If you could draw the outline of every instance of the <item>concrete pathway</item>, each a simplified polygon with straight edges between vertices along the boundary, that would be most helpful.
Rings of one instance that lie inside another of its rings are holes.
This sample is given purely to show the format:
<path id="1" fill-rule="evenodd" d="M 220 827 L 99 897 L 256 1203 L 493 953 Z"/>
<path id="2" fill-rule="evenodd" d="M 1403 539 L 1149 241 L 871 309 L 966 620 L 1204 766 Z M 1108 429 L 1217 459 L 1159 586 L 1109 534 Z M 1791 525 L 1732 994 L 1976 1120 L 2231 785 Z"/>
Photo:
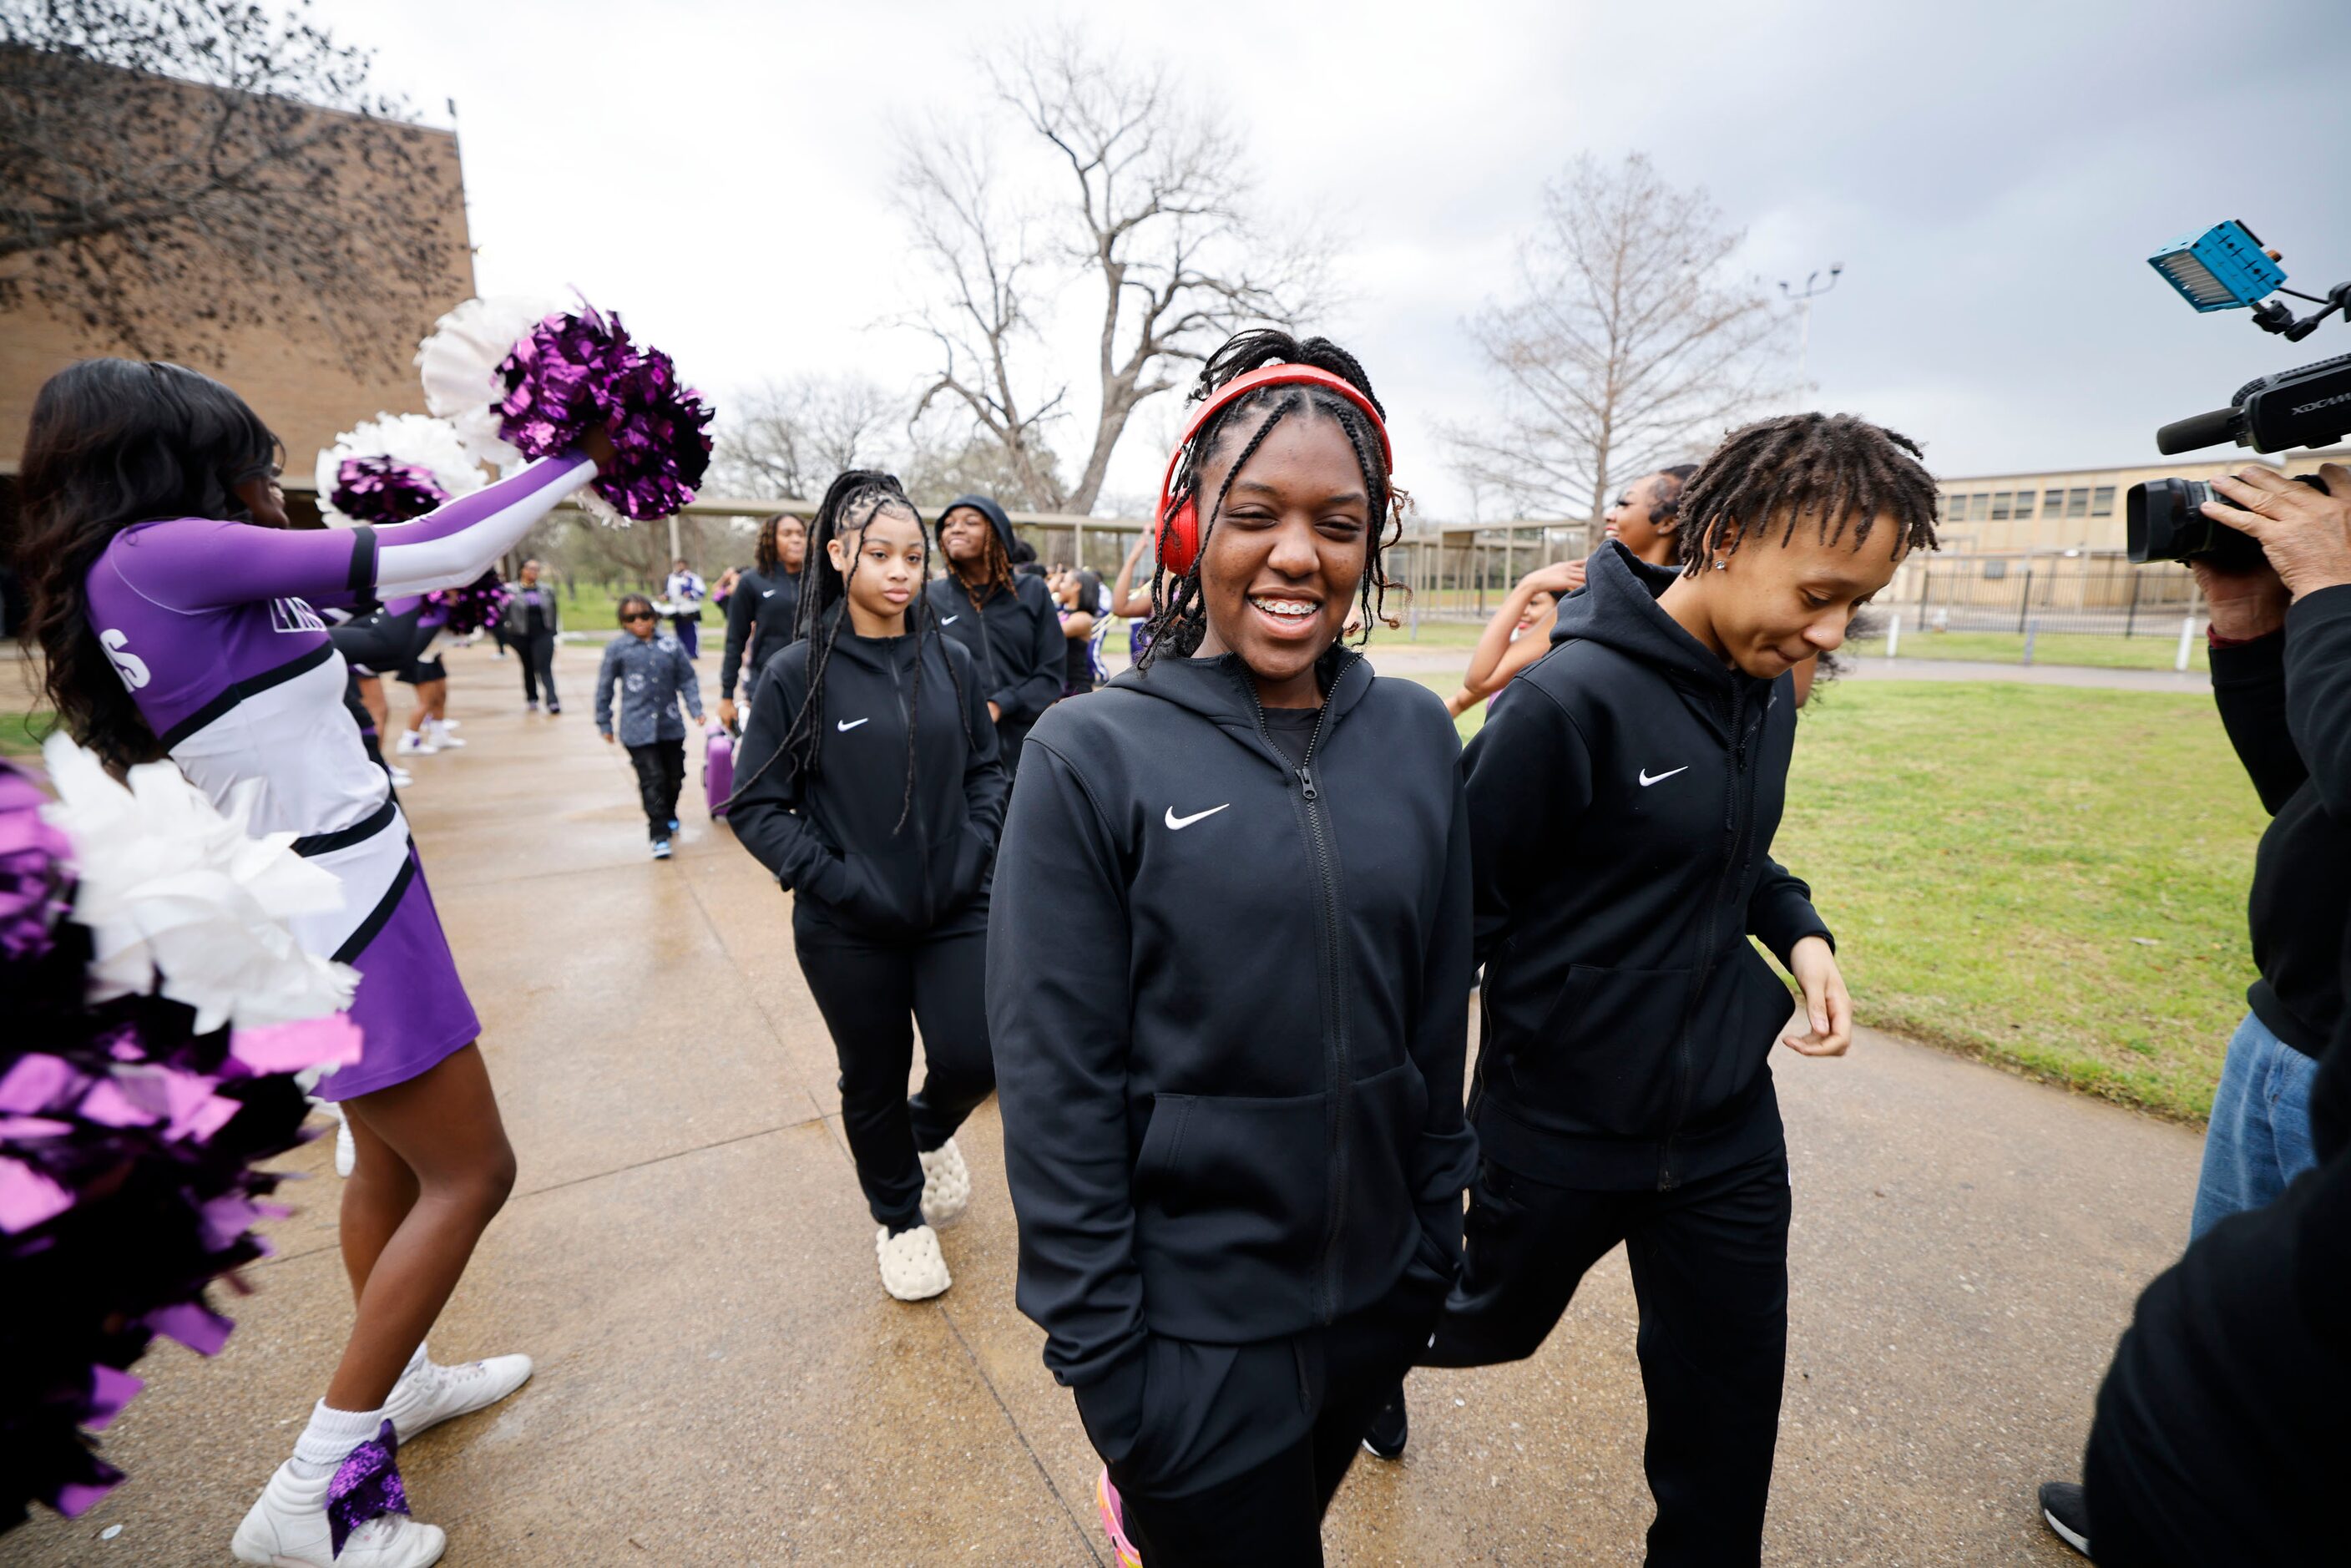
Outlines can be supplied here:
<path id="1" fill-rule="evenodd" d="M 961 1136 L 977 1180 L 972 1215 L 945 1239 L 957 1286 L 938 1302 L 907 1307 L 884 1297 L 838 1122 L 831 1051 L 793 961 L 786 900 L 688 793 L 680 857 L 649 862 L 628 765 L 590 727 L 591 649 L 559 654 L 566 715 L 524 718 L 515 666 L 478 648 L 449 658 L 467 749 L 417 760 L 406 800 L 469 988 L 521 1164 L 521 1182 L 431 1343 L 444 1360 L 522 1348 L 539 1358 L 535 1382 L 505 1405 L 425 1435 L 402 1455 L 418 1513 L 449 1528 L 455 1564 L 1101 1564 L 1091 1456 L 1070 1399 L 1040 1364 L 1040 1336 L 1012 1306 L 1015 1239 L 992 1102 Z M 1796 1186 L 1792 1354 L 1766 1560 L 1776 1564 L 2058 1564 L 2075 1561 L 2041 1531 L 2031 1489 L 2074 1469 L 2097 1382 L 2137 1291 L 2181 1246 L 2199 1145 L 2192 1133 L 1874 1034 L 1843 1062 L 1780 1061 Z M 1334 1505 L 1326 1535 L 1333 1564 L 1637 1563 L 1647 1514 L 1633 1303 L 1620 1250 L 1603 1262 L 1541 1354 L 1516 1367 L 1414 1375 L 1414 1448 L 1401 1466 L 1360 1461 Z M 162 1343 L 139 1369 L 151 1386 L 104 1437 L 131 1480 L 78 1521 L 45 1517 L 0 1541 L 3 1563 L 211 1564 L 324 1385 L 350 1315 L 333 1236 L 337 1186 L 324 1138 L 292 1156 L 294 1217 L 275 1228 L 279 1256 L 248 1271 L 252 1296 L 218 1295 L 240 1326 L 214 1362 Z"/>

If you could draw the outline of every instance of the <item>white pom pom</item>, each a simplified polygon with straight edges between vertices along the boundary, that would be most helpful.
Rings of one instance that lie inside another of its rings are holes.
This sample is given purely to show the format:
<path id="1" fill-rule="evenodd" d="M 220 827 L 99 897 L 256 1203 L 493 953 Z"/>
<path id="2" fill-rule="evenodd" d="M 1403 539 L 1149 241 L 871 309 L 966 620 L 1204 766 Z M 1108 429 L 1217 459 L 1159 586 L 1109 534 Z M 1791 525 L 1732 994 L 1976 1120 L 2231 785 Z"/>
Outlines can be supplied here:
<path id="1" fill-rule="evenodd" d="M 258 782 L 242 785 L 226 818 L 169 762 L 131 768 L 129 789 L 109 776 L 96 756 L 57 733 L 43 745 L 44 762 L 59 800 L 43 814 L 72 841 L 77 881 L 73 918 L 93 934 L 89 978 L 93 1001 L 154 989 L 195 1009 L 199 1033 L 227 1024 L 252 1030 L 326 1015 L 348 1008 L 359 978 L 355 970 L 302 950 L 285 923 L 287 917 L 338 910 L 345 900 L 340 878 L 290 852 L 291 833 L 251 839 L 244 830 Z"/>
<path id="2" fill-rule="evenodd" d="M 341 463 L 354 457 L 384 457 L 428 470 L 452 498 L 472 493 L 488 482 L 478 459 L 459 437 L 452 421 L 426 414 L 381 414 L 337 437 L 333 445 L 319 452 L 316 471 L 318 502 L 322 520 L 333 527 L 355 527 L 355 520 L 335 510 L 330 501 L 339 485 Z"/>
<path id="3" fill-rule="evenodd" d="M 568 308 L 561 300 L 540 297 L 503 296 L 469 299 L 442 318 L 419 347 L 415 362 L 422 374 L 428 409 L 451 421 L 469 453 L 502 469 L 521 460 L 520 453 L 499 436 L 496 405 L 507 393 L 496 369 L 544 317 Z"/>

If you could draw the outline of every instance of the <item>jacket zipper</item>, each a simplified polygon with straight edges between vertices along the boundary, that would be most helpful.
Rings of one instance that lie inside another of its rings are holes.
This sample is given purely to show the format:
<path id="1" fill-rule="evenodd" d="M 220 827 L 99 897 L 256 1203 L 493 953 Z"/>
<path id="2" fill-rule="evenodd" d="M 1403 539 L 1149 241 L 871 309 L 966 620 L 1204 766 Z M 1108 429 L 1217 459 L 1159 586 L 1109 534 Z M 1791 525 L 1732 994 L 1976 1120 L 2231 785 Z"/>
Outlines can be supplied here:
<path id="1" fill-rule="evenodd" d="M 1657 1186 L 1661 1192 L 1675 1189 L 1680 1179 L 1674 1167 L 1675 1143 L 1687 1113 L 1692 1074 L 1692 1035 L 1696 1010 L 1714 967 L 1715 934 L 1720 907 L 1738 868 L 1736 859 L 1743 831 L 1741 805 L 1746 758 L 1745 714 L 1748 698 L 1744 685 L 1734 688 L 1730 719 L 1732 772 L 1727 787 L 1727 827 L 1729 837 L 1722 852 L 1722 872 L 1704 911 L 1698 947 L 1700 961 L 1694 982 L 1685 999 L 1676 1048 L 1676 1077 L 1674 1101 L 1661 1148 Z"/>
<path id="2" fill-rule="evenodd" d="M 1340 971 L 1340 956 L 1343 944 L 1336 869 L 1327 813 L 1311 768 L 1331 711 L 1327 694 L 1299 763 L 1290 769 L 1297 780 L 1315 863 L 1322 917 L 1322 978 L 1332 1010 L 1326 1021 L 1325 1041 L 1331 1216 L 1318 1268 L 1317 1322 L 1327 1324 L 1337 1316 L 1339 1244 L 1344 1232 L 1348 1162 L 1345 1108 L 1352 1094 L 1352 1062 Z M 1273 740 L 1255 684 L 1244 670 L 1238 677 L 1249 695 L 1260 736 L 1270 751 L 1287 765 L 1287 758 Z"/>
<path id="3" fill-rule="evenodd" d="M 908 824 L 915 832 L 917 844 L 925 852 L 915 857 L 923 873 L 921 906 L 924 925 L 926 928 L 935 917 L 928 873 L 928 840 L 924 820 L 919 777 Z M 884 655 L 889 668 L 902 730 L 906 736 L 909 747 L 916 742 L 894 648 Z M 915 639 L 914 657 L 921 658 L 920 643 Z"/>

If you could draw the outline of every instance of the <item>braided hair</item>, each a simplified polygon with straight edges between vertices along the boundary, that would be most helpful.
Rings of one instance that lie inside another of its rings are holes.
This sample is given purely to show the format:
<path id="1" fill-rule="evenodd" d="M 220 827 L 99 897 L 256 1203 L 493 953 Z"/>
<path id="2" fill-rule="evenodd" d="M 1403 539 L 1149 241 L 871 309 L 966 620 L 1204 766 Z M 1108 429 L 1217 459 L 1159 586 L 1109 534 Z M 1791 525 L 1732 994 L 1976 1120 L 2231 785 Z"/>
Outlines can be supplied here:
<path id="1" fill-rule="evenodd" d="M 1748 535 L 1779 527 L 1783 547 L 1805 516 L 1816 516 L 1824 544 L 1849 537 L 1854 549 L 1865 542 L 1882 514 L 1902 531 L 1901 549 L 1937 549 L 1935 482 L 1923 465 L 1921 446 L 1899 434 L 1850 414 L 1806 413 L 1763 420 L 1732 432 L 1689 479 L 1678 500 L 1678 547 L 1683 575 L 1696 575 L 1714 555 L 1734 553 Z"/>
<path id="2" fill-rule="evenodd" d="M 1169 497 L 1172 507 L 1193 501 L 1200 521 L 1198 546 L 1189 569 L 1171 583 L 1164 559 L 1155 568 L 1151 593 L 1155 609 L 1145 625 L 1150 640 L 1137 664 L 1145 670 L 1164 651 L 1184 658 L 1195 653 L 1207 631 L 1201 578 L 1208 538 L 1234 481 L 1277 423 L 1293 413 L 1338 423 L 1354 452 L 1364 483 L 1372 525 L 1359 595 L 1364 619 L 1360 639 L 1367 639 L 1374 619 L 1394 628 L 1384 604 L 1391 585 L 1384 573 L 1383 549 L 1402 536 L 1402 514 L 1410 498 L 1389 481 L 1379 434 L 1359 406 L 1333 392 L 1307 384 L 1275 384 L 1257 389 L 1223 408 L 1196 434 L 1176 472 Z M 1385 418 L 1366 372 L 1353 354 L 1322 336 L 1299 340 L 1284 331 L 1268 329 L 1238 332 L 1209 357 L 1189 398 L 1203 402 L 1235 378 L 1266 366 L 1290 362 L 1329 371 L 1352 384 Z M 1250 413 L 1267 413 L 1227 473 L 1212 505 L 1201 505 L 1198 490 L 1204 470 L 1229 435 Z"/>
<path id="3" fill-rule="evenodd" d="M 848 622 L 847 589 L 862 557 L 855 541 L 875 517 L 886 511 L 904 515 L 921 528 L 922 517 L 895 476 L 877 470 L 849 470 L 839 475 L 829 487 L 809 531 L 811 564 L 833 538 L 843 539 L 849 564 L 845 573 L 823 568 L 806 571 L 797 610 L 795 632 L 810 645 L 806 696 L 777 749 L 737 786 L 737 794 L 781 758 L 804 781 L 814 780 L 820 769 L 824 686 L 833 649 Z M 892 832 L 903 831 L 910 814 L 915 771 L 915 738 L 923 682 L 924 639 L 945 640 L 924 592 L 916 591 L 906 612 L 906 632 L 916 638 L 914 676 L 908 699 L 906 765 L 901 814 Z M 968 744 L 974 744 L 962 684 L 950 657 L 945 661 L 956 691 L 956 711 Z"/>

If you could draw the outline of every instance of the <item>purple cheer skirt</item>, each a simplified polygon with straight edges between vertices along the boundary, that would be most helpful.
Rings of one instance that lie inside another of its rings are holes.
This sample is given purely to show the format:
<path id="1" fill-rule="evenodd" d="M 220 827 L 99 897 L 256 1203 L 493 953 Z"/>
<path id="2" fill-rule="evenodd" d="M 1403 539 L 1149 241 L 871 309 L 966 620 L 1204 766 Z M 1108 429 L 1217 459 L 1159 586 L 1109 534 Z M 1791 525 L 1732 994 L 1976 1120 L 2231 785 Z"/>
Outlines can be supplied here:
<path id="1" fill-rule="evenodd" d="M 362 1030 L 361 1059 L 320 1080 L 314 1092 L 329 1102 L 348 1100 L 414 1079 L 478 1038 L 481 1027 L 458 974 L 413 844 L 406 881 L 390 914 L 350 962 L 361 977 L 348 1014 Z"/>

